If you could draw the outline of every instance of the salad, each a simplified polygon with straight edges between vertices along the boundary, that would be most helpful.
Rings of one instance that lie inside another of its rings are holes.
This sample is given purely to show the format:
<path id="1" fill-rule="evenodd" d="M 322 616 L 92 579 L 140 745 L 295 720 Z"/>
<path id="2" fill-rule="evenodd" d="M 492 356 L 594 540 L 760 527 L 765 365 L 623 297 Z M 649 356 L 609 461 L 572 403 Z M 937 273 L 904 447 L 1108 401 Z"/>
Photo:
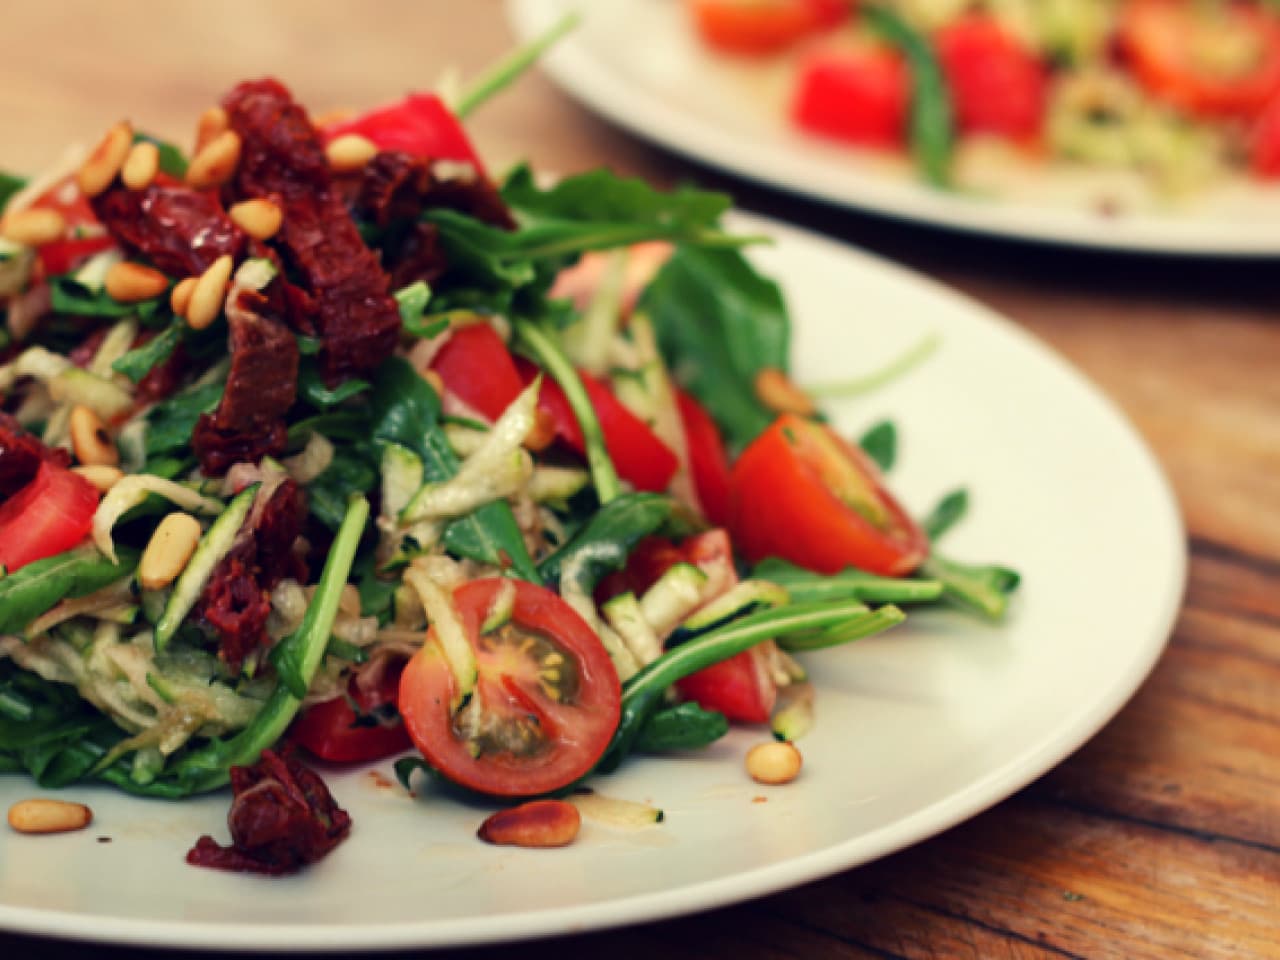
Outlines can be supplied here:
<path id="1" fill-rule="evenodd" d="M 405 785 L 419 771 L 506 803 L 541 798 L 492 817 L 480 834 L 490 841 L 542 845 L 572 840 L 579 811 L 602 811 L 586 788 L 633 755 L 695 750 L 723 737 L 731 723 L 768 725 L 779 741 L 798 740 L 813 721 L 813 689 L 799 655 L 878 633 L 902 622 L 904 605 L 946 603 L 998 620 L 1018 577 L 1002 567 L 958 564 L 932 546 L 966 509 L 962 491 L 917 522 L 883 485 L 897 442 L 891 423 L 875 425 L 858 445 L 837 434 L 787 373 L 788 320 L 782 292 L 741 254 L 754 241 L 723 229 L 728 198 L 687 188 L 667 194 L 601 170 L 542 185 L 525 165 L 493 180 L 459 120 L 534 58 L 554 34 L 502 64 L 454 102 L 423 93 L 361 115 L 315 121 L 276 79 L 242 82 L 202 115 L 190 154 L 120 122 L 95 146 L 30 179 L 5 176 L 0 263 L 0 768 L 51 789 L 101 781 L 134 794 L 174 800 L 231 786 L 230 848 L 204 836 L 187 856 L 193 864 L 278 874 L 319 858 L 347 835 L 351 823 L 305 758 L 332 765 L 392 758 Z M 754 752 L 747 769 L 763 782 L 786 782 L 798 773 L 799 755 L 791 746 Z M 59 807 L 40 800 L 10 811 L 11 825 L 59 823 Z M 659 811 L 630 806 L 623 818 L 658 821 Z"/>
<path id="2" fill-rule="evenodd" d="M 1149 195 L 1165 203 L 1195 196 L 1233 176 L 1272 181 L 1280 175 L 1280 8 L 1266 0 L 892 0 L 859 3 L 846 0 L 685 0 L 692 24 L 711 50 L 784 73 L 788 118 L 796 128 L 820 138 L 909 157 L 921 178 L 931 183 L 1005 195 L 1019 168 L 1091 171 L 1141 183 Z"/>

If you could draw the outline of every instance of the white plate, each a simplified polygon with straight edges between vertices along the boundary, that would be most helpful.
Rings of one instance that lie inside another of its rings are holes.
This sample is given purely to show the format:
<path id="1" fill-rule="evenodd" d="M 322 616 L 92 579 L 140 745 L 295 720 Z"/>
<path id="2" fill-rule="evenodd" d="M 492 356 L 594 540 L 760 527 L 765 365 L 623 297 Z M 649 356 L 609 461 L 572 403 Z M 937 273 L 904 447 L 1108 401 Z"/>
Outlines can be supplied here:
<path id="1" fill-rule="evenodd" d="M 817 199 L 912 220 L 1008 237 L 1112 249 L 1203 255 L 1266 256 L 1280 255 L 1280 189 L 1237 177 L 1174 209 L 1160 207 L 1136 177 L 1003 165 L 979 178 L 998 186 L 1002 201 L 935 190 L 917 181 L 903 163 L 819 141 L 791 128 L 785 118 L 786 65 L 770 68 L 718 56 L 701 47 L 678 0 L 507 0 L 508 15 L 517 34 L 524 39 L 540 34 L 568 10 L 582 9 L 584 23 L 545 58 L 545 68 L 568 92 L 599 113 L 635 133 L 708 164 Z M 1126 212 L 1109 216 L 1098 212 L 1103 205 Z"/>
<path id="2" fill-rule="evenodd" d="M 104 789 L 73 789 L 96 813 L 88 832 L 43 838 L 0 833 L 0 928 L 94 940 L 189 947 L 289 950 L 464 944 L 570 932 L 668 917 L 753 897 L 846 869 L 928 837 L 995 803 L 1052 767 L 1102 726 L 1138 687 L 1162 649 L 1181 597 L 1185 557 L 1180 519 L 1165 480 L 1137 435 L 1106 399 L 1059 358 L 1010 323 L 918 276 L 816 236 L 744 216 L 734 226 L 775 233 L 779 242 L 752 255 L 785 285 L 796 320 L 794 366 L 800 381 L 836 379 L 875 368 L 931 331 L 943 344 L 925 366 L 870 399 L 834 408 L 837 423 L 852 433 L 887 415 L 899 424 L 902 451 L 892 481 L 909 506 L 920 512 L 959 483 L 972 489 L 973 512 L 947 543 L 957 558 L 1004 561 L 1022 570 L 1026 581 L 1007 623 L 997 628 L 951 613 L 921 614 L 891 634 L 807 658 L 818 688 L 818 726 L 801 744 L 807 763 L 798 782 L 769 790 L 747 780 L 741 757 L 760 731 L 738 731 L 699 757 L 637 760 L 596 785 L 610 795 L 655 803 L 667 812 L 662 826 L 630 834 L 587 823 L 577 845 L 547 852 L 487 847 L 473 837 L 485 811 L 436 794 L 410 799 L 391 781 L 390 766 L 326 778 L 355 819 L 351 837 L 320 864 L 289 880 L 267 880 L 187 867 L 182 855 L 201 832 L 225 838 L 225 796 L 178 804 L 129 798 Z M 39 791 L 22 778 L 0 777 L 0 808 Z"/>

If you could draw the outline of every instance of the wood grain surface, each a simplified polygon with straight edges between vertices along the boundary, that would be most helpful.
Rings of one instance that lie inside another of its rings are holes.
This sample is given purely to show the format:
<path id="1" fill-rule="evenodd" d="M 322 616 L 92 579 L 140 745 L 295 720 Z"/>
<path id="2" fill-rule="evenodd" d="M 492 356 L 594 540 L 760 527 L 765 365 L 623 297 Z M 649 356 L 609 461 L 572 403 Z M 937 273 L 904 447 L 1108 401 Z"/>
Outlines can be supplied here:
<path id="1" fill-rule="evenodd" d="M 1105 255 L 984 240 L 830 209 L 767 191 L 663 154 L 607 126 L 534 74 L 476 115 L 471 129 L 495 167 L 526 156 L 545 169 L 571 171 L 601 164 L 667 183 L 686 178 L 734 192 L 743 204 L 881 252 L 953 285 L 1012 317 L 1071 359 L 1119 404 L 1149 441 L 1173 482 L 1190 532 L 1190 588 L 1169 649 L 1135 699 L 1092 742 L 1034 785 L 975 819 L 915 848 L 846 874 L 739 907 L 645 927 L 470 953 L 477 958 L 564 956 L 762 958 L 1280 958 L 1280 264 Z M 376 103 L 436 82 L 449 65 L 474 73 L 511 43 L 498 0 L 168 2 L 5 4 L 0 32 L 0 167 L 38 169 L 70 141 L 92 139 L 120 115 L 188 143 L 195 115 L 238 78 L 271 73 L 283 76 L 314 110 Z M 0 935 L 5 957 L 126 957 L 138 953 Z M 1119 530 L 1100 550 L 1124 550 L 1124 530 Z"/>

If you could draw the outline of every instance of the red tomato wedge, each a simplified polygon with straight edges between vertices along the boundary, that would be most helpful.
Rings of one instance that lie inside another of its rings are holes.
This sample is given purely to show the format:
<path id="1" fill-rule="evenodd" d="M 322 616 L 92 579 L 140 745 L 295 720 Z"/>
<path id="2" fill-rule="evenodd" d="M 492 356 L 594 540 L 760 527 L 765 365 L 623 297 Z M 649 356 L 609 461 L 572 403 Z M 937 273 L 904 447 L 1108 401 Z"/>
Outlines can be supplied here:
<path id="1" fill-rule="evenodd" d="M 353 119 L 327 125 L 320 131 L 326 142 L 347 134 L 356 134 L 367 138 L 382 150 L 402 151 L 424 159 L 453 161 L 469 163 L 479 172 L 484 173 L 484 167 L 460 122 L 438 96 L 432 94 L 412 93 L 399 102 L 375 109 Z"/>
<path id="2" fill-rule="evenodd" d="M 1280 178 L 1280 97 L 1277 97 L 1264 109 L 1252 129 L 1249 140 L 1249 153 L 1250 169 L 1259 177 L 1270 179 Z"/>
<path id="3" fill-rule="evenodd" d="M 705 709 L 718 711 L 731 721 L 743 723 L 766 723 L 770 720 L 777 697 L 777 686 L 768 668 L 768 663 L 764 648 L 762 644 L 697 672 L 679 681 L 676 687 L 685 699 L 695 701 Z"/>
<path id="4" fill-rule="evenodd" d="M 682 390 L 676 389 L 677 403 L 686 438 L 691 471 L 695 490 L 704 516 L 715 526 L 726 526 L 729 519 L 730 468 L 724 444 L 718 426 L 707 412 L 693 397 Z"/>
<path id="5" fill-rule="evenodd" d="M 1129 0 L 1120 13 L 1119 46 L 1139 81 L 1156 96 L 1189 113 L 1209 118 L 1252 117 L 1280 90 L 1280 17 L 1253 3 L 1196 4 L 1171 0 Z"/>
<path id="6" fill-rule="evenodd" d="M 806 56 L 799 67 L 796 86 L 791 105 L 792 120 L 799 128 L 818 135 L 859 145 L 878 147 L 894 147 L 903 145 L 911 96 L 911 80 L 908 68 L 901 54 L 883 45 L 863 43 L 858 45 L 815 49 Z"/>
<path id="7" fill-rule="evenodd" d="M 494 578 L 467 582 L 454 592 L 454 603 L 477 660 L 478 674 L 474 691 L 464 704 L 459 704 L 458 685 L 432 629 L 420 651 L 409 662 L 401 678 L 398 705 L 411 739 L 433 767 L 454 782 L 483 793 L 501 796 L 531 796 L 559 789 L 589 772 L 606 749 L 619 722 L 621 691 L 617 673 L 595 633 L 558 595 L 544 588 L 522 581 Z M 504 589 L 515 590 L 510 619 L 483 635 L 480 630 Z"/>
<path id="8" fill-rule="evenodd" d="M 643 421 L 632 413 L 615 398 L 607 386 L 584 372 L 578 371 L 601 426 L 607 450 L 619 475 L 640 490 L 658 492 L 666 489 L 678 465 L 676 456 Z M 563 391 L 548 375 L 543 379 L 538 406 L 554 423 L 556 436 L 579 454 L 586 450 L 581 428 Z M 531 383 L 539 371 L 535 365 L 518 357 L 516 363 L 524 384 Z"/>
<path id="9" fill-rule="evenodd" d="M 836 24 L 849 15 L 853 3 L 840 3 L 836 0 L 689 0 L 689 10 L 699 34 L 708 45 L 723 52 L 748 55 L 767 55 L 781 51 L 813 32 Z"/>
<path id="10" fill-rule="evenodd" d="M 0 567 L 12 572 L 32 562 L 52 556 L 74 547 L 88 536 L 100 494 L 88 481 L 66 469 L 44 461 L 40 466 L 34 478 L 0 506 Z"/>
<path id="11" fill-rule="evenodd" d="M 371 714 L 380 707 L 395 703 L 401 674 L 401 668 L 387 670 L 373 696 L 360 696 L 353 679 L 349 687 L 352 697 L 340 696 L 307 708 L 292 724 L 287 736 L 320 759 L 334 763 L 355 763 L 371 761 L 405 752 L 413 746 L 401 720 L 389 725 L 378 722 Z M 352 706 L 353 701 L 360 707 L 360 713 Z"/>
<path id="12" fill-rule="evenodd" d="M 1037 56 L 993 17 L 980 14 L 970 14 L 941 29 L 935 37 L 937 52 L 951 95 L 956 120 L 961 133 L 985 133 L 1024 141 L 1036 139 L 1041 131 L 1046 108 L 1048 76 L 1046 67 Z"/>
<path id="13" fill-rule="evenodd" d="M 928 538 L 883 486 L 876 468 L 861 451 L 822 425 L 794 415 L 783 415 L 753 442 L 735 463 L 732 476 L 730 529 L 739 548 L 752 562 L 774 555 L 818 572 L 834 573 L 851 566 L 882 575 L 904 575 L 917 568 L 928 553 Z"/>
<path id="14" fill-rule="evenodd" d="M 70 271 L 88 257 L 114 246 L 114 241 L 97 220 L 87 200 L 77 186 L 74 177 L 69 176 L 53 186 L 32 204 L 32 208 L 55 210 L 62 215 L 67 225 L 65 239 L 39 246 L 37 254 L 46 276 L 63 274 Z"/>
<path id="15" fill-rule="evenodd" d="M 439 374 L 446 388 L 470 407 L 492 420 L 496 420 L 518 396 L 524 385 L 504 341 L 491 326 L 481 321 L 455 329 L 431 363 L 431 368 Z"/>

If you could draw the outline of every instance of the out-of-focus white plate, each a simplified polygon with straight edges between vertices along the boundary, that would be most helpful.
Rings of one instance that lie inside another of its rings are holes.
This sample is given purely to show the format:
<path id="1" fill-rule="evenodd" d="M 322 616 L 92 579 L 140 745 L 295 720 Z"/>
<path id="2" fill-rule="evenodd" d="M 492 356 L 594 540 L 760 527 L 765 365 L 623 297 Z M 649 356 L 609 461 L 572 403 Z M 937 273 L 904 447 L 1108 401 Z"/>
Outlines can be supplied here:
<path id="1" fill-rule="evenodd" d="M 699 756 L 635 760 L 595 785 L 606 794 L 658 804 L 667 813 L 664 824 L 632 833 L 587 823 L 577 844 L 558 851 L 487 847 L 473 836 L 487 810 L 430 791 L 411 799 L 393 781 L 390 765 L 326 777 L 355 822 L 350 838 L 325 860 L 292 879 L 261 879 L 188 867 L 182 856 L 201 832 L 225 838 L 225 796 L 176 803 L 135 799 L 104 789 L 69 790 L 96 812 L 89 831 L 57 836 L 0 835 L 0 928 L 83 939 L 201 949 L 320 950 L 468 944 L 571 932 L 667 917 L 754 897 L 855 866 L 933 835 L 1004 798 L 1060 761 L 1100 728 L 1134 692 L 1161 652 L 1181 597 L 1185 558 L 1182 528 L 1168 485 L 1138 436 L 1106 399 L 1062 360 L 1012 324 L 918 276 L 836 243 L 754 218 L 740 217 L 733 226 L 776 234 L 777 244 L 751 253 L 760 266 L 783 282 L 795 317 L 794 370 L 800 381 L 834 380 L 876 368 L 931 332 L 942 344 L 924 366 L 872 397 L 832 408 L 836 424 L 852 433 L 887 415 L 898 423 L 902 445 L 892 484 L 911 508 L 921 512 L 959 483 L 972 490 L 972 515 L 949 537 L 948 552 L 962 559 L 1007 562 L 1026 577 L 1007 623 L 993 627 L 948 611 L 916 615 L 890 634 L 806 658 L 818 690 L 816 729 L 800 743 L 807 762 L 799 780 L 783 788 L 764 788 L 746 778 L 742 757 L 763 732 L 742 729 Z M 24 778 L 0 777 L 0 807 L 40 792 Z"/>
<path id="2" fill-rule="evenodd" d="M 1280 188 L 1236 176 L 1174 206 L 1158 200 L 1135 174 L 1044 167 L 994 155 L 995 151 L 970 152 L 965 168 L 975 192 L 949 194 L 917 181 L 904 161 L 824 142 L 793 129 L 786 119 L 785 102 L 790 80 L 789 65 L 734 60 L 708 51 L 698 41 L 679 0 L 507 0 L 508 16 L 518 36 L 528 39 L 541 33 L 569 10 L 582 10 L 584 22 L 545 57 L 545 69 L 576 99 L 628 130 L 707 164 L 820 200 L 916 221 L 1007 237 L 1120 250 L 1240 257 L 1280 256 Z M 988 188 L 1002 199 L 978 195 Z"/>

